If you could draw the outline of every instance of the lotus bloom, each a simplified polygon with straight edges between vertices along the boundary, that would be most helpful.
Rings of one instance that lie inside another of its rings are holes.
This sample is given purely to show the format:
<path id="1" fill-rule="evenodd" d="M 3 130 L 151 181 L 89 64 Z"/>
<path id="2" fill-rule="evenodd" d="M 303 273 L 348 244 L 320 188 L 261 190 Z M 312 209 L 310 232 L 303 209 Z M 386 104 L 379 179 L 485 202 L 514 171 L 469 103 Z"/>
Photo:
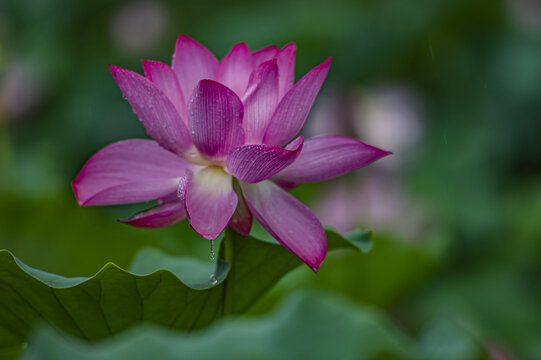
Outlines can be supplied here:
<path id="1" fill-rule="evenodd" d="M 139 227 L 152 228 L 168 226 L 187 218 L 192 228 L 205 238 L 211 240 L 217 237 L 228 224 L 241 234 L 248 235 L 252 225 L 252 215 L 280 243 L 317 271 L 326 254 L 326 236 L 321 223 L 309 209 L 285 190 L 302 183 L 326 180 L 343 174 L 373 162 L 389 153 L 357 140 L 340 136 L 321 136 L 304 141 L 302 136 L 297 137 L 329 69 L 330 59 L 317 66 L 294 84 L 295 44 L 290 44 L 280 49 L 273 45 L 252 53 L 244 43 L 237 44 L 220 62 L 208 49 L 182 34 L 177 41 L 171 67 L 156 61 L 143 61 L 144 76 L 115 66 L 110 67 L 117 84 L 153 140 L 134 139 L 117 142 L 101 150 L 89 160 L 73 183 L 75 194 L 80 205 L 106 205 L 157 200 L 157 205 L 122 222 Z"/>

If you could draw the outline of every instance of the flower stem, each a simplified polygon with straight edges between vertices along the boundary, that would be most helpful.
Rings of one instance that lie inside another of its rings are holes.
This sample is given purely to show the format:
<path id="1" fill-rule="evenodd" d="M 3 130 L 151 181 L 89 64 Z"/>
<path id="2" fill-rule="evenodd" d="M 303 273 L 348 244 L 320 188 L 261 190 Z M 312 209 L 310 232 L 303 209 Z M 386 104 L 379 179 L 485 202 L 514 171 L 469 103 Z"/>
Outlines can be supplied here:
<path id="1" fill-rule="evenodd" d="M 226 296 L 233 292 L 235 272 L 234 263 L 234 236 L 233 232 L 234 230 L 227 226 L 220 249 L 220 253 L 219 255 L 221 259 L 228 262 L 231 266 L 228 275 L 227 279 L 224 283 L 223 305 L 223 316 L 229 315 L 233 313 L 233 303 L 231 302 L 232 296 Z"/>

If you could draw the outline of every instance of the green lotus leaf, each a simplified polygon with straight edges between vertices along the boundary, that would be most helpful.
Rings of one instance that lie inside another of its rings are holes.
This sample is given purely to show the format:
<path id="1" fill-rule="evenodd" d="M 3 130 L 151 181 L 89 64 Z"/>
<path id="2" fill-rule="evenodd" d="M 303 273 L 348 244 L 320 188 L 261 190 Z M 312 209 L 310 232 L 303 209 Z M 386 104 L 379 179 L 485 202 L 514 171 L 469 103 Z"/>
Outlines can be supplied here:
<path id="1" fill-rule="evenodd" d="M 209 265 L 190 258 L 171 257 L 153 249 L 143 249 L 136 257 L 129 272 L 110 262 L 91 278 L 67 278 L 34 269 L 24 264 L 5 249 L 0 251 L 0 353 L 15 353 L 25 341 L 35 323 L 46 322 L 72 335 L 88 340 L 100 340 L 144 321 L 170 329 L 187 331 L 202 328 L 225 315 L 242 314 L 267 292 L 287 273 L 302 264 L 298 258 L 279 245 L 240 235 L 232 231 L 226 231 L 214 270 Z M 331 230 L 327 230 L 329 251 L 340 248 L 362 250 L 370 240 L 368 231 L 348 239 Z M 193 275 L 205 273 L 205 281 Z"/>

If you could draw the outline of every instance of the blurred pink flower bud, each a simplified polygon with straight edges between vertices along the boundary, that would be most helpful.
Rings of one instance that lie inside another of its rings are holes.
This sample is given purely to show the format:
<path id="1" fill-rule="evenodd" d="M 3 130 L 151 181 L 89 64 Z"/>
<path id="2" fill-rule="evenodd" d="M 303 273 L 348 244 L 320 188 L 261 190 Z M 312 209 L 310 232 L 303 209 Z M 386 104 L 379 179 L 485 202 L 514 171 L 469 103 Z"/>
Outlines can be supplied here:
<path id="1" fill-rule="evenodd" d="M 357 133 L 371 142 L 381 144 L 397 155 L 385 163 L 385 166 L 394 168 L 400 166 L 404 161 L 410 150 L 421 140 L 423 133 L 422 113 L 419 99 L 413 91 L 405 87 L 395 85 L 363 93 L 357 103 L 354 125 Z"/>
<path id="2" fill-rule="evenodd" d="M 116 45 L 122 50 L 131 54 L 140 54 L 156 46 L 164 35 L 167 23 L 167 14 L 163 4 L 156 1 L 138 1 L 124 4 L 117 10 L 113 16 L 111 24 L 111 29 L 112 37 Z"/>
<path id="3" fill-rule="evenodd" d="M 39 79 L 37 68 L 32 64 L 20 61 L 15 61 L 8 65 L 5 70 L 1 75 L 0 82 L 0 109 L 5 115 L 7 119 L 15 119 L 24 116 L 33 110 L 39 103 L 42 97 L 41 81 Z"/>

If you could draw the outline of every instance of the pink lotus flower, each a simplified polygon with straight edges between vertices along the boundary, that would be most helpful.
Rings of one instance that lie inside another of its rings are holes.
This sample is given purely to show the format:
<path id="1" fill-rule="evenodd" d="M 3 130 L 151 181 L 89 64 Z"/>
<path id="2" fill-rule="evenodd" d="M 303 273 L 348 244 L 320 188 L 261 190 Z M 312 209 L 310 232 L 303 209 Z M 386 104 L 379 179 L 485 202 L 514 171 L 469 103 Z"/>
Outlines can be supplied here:
<path id="1" fill-rule="evenodd" d="M 339 136 L 321 136 L 304 141 L 302 135 L 291 141 L 301 129 L 329 69 L 330 59 L 314 68 L 294 85 L 295 44 L 288 44 L 280 50 L 273 45 L 252 53 L 244 43 L 236 44 L 221 62 L 213 54 L 200 44 L 182 34 L 177 40 L 172 66 L 153 61 L 143 61 L 145 77 L 128 70 L 111 66 L 112 73 L 123 93 L 149 134 L 154 140 L 126 140 L 115 143 L 101 150 L 89 160 L 73 183 L 75 194 L 80 205 L 105 205 L 158 200 L 158 205 L 122 221 L 130 225 L 151 228 L 173 225 L 187 217 L 192 227 L 206 239 L 215 239 L 229 223 L 239 233 L 246 235 L 250 232 L 253 214 L 263 227 L 285 247 L 317 271 L 326 254 L 326 236 L 321 223 L 308 208 L 283 189 L 303 183 L 326 180 L 343 174 L 373 162 L 389 153 L 357 140 Z"/>

